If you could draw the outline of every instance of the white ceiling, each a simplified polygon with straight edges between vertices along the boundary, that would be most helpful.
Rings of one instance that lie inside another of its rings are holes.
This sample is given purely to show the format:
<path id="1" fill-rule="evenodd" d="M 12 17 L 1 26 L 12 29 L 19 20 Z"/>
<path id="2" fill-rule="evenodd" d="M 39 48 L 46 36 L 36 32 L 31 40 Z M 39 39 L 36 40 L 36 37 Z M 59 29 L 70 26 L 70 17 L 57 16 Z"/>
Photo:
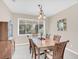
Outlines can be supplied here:
<path id="1" fill-rule="evenodd" d="M 41 4 L 43 8 L 44 12 L 46 16 L 50 16 L 57 13 L 57 12 L 62 11 L 62 10 L 67 8 L 77 3 L 77 0 L 3 0 L 4 2 L 12 12 L 17 13 L 23 13 L 21 14 L 25 13 L 23 14 L 34 15 L 38 15 L 39 11 L 38 4 Z"/>

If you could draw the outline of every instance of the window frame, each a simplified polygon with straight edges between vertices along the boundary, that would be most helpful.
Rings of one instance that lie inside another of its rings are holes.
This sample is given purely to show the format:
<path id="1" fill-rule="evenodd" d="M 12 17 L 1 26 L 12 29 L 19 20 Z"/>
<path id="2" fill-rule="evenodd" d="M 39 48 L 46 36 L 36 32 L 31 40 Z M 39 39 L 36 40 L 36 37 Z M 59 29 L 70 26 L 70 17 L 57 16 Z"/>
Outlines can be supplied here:
<path id="1" fill-rule="evenodd" d="M 33 21 L 37 22 L 38 25 L 38 27 L 41 22 L 43 23 L 43 31 L 44 29 L 43 36 L 45 33 L 45 20 L 41 20 L 33 19 L 22 18 L 18 18 L 18 36 L 21 36 L 32 35 L 32 33 L 30 34 L 20 34 L 19 32 L 20 28 L 19 30 L 20 21 L 24 20 L 25 21 L 32 21 L 35 22 Z M 40 33 L 38 31 L 38 35 L 40 35 Z M 39 31 L 39 27 L 38 30 Z"/>

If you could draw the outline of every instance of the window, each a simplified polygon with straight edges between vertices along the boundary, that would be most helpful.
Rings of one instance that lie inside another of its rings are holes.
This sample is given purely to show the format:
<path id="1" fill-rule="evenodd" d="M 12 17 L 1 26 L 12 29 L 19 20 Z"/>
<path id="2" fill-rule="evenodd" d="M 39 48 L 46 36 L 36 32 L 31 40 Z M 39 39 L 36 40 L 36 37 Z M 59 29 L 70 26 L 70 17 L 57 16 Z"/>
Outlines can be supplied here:
<path id="1" fill-rule="evenodd" d="M 42 34 L 40 33 L 44 34 L 45 32 L 45 21 L 41 21 L 30 19 L 19 18 L 18 21 L 18 27 L 19 31 L 18 29 L 18 34 L 21 35 L 34 34 L 32 33 L 38 34 Z"/>

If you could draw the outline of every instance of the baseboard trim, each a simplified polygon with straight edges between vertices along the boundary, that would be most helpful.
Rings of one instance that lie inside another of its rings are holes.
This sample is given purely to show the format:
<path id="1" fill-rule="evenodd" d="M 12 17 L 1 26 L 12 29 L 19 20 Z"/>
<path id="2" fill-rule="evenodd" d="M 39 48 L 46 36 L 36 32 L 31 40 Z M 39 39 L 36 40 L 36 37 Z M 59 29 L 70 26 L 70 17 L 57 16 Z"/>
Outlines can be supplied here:
<path id="1" fill-rule="evenodd" d="M 21 45 L 19 46 L 24 45 L 28 45 L 30 43 L 19 43 L 21 44 L 16 44 L 14 45 L 18 46 Z"/>
<path id="2" fill-rule="evenodd" d="M 72 53 L 76 55 L 77 55 L 79 54 L 71 49 L 67 48 L 65 49 Z"/>

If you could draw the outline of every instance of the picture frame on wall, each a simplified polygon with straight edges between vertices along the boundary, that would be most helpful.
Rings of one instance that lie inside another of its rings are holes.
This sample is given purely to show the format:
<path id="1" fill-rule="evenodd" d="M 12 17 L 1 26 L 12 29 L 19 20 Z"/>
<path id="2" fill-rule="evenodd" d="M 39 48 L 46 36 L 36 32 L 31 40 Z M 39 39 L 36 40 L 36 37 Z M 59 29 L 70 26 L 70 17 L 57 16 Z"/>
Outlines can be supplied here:
<path id="1" fill-rule="evenodd" d="M 57 23 L 57 30 L 60 31 L 66 31 L 67 29 L 66 19 L 60 19 L 62 20 L 58 20 Z"/>

